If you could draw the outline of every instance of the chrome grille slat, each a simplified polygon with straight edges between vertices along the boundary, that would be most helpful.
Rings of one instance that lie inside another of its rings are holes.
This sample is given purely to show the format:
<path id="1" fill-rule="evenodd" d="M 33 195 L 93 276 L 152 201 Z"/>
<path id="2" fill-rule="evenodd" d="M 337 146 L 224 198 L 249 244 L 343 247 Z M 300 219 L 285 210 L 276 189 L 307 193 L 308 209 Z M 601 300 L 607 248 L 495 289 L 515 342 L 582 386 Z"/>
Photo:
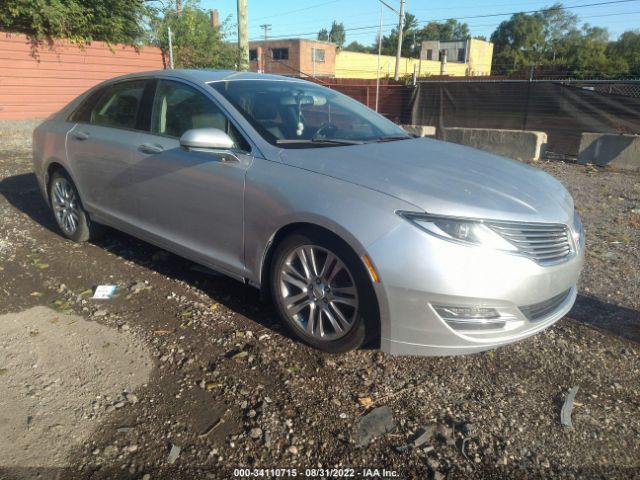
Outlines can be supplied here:
<path id="1" fill-rule="evenodd" d="M 542 264 L 549 264 L 558 262 L 570 256 L 572 252 L 572 245 L 568 229 L 565 225 L 555 224 L 543 224 L 488 222 L 487 225 L 517 248 L 520 253 Z"/>
<path id="2" fill-rule="evenodd" d="M 502 232 L 500 233 L 509 238 L 532 238 L 530 239 L 541 238 L 545 239 L 548 238 L 564 238 L 564 232 L 556 233 L 546 233 L 524 234 L 517 234 Z"/>

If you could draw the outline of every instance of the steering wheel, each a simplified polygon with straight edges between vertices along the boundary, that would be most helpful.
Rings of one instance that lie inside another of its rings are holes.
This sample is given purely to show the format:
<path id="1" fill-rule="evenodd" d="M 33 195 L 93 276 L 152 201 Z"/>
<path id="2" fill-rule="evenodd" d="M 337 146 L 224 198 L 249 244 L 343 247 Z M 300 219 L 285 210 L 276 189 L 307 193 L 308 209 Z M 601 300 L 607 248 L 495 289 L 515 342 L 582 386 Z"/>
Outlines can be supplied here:
<path id="1" fill-rule="evenodd" d="M 327 134 L 335 133 L 338 129 L 336 125 L 330 122 L 325 122 L 320 126 L 312 136 L 312 140 L 323 138 L 331 138 Z"/>

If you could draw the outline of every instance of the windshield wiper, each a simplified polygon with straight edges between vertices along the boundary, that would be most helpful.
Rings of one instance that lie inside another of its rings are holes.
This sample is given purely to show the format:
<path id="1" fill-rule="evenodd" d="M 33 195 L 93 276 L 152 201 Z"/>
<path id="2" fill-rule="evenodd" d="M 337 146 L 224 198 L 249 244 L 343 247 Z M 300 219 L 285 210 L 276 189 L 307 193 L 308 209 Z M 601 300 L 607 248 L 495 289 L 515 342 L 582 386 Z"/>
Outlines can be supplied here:
<path id="1" fill-rule="evenodd" d="M 409 135 L 390 135 L 386 136 L 383 136 L 376 139 L 375 142 L 385 142 L 401 140 L 405 140 L 413 138 L 415 138 Z"/>
<path id="2" fill-rule="evenodd" d="M 276 144 L 313 144 L 336 145 L 356 145 L 364 143 L 358 140 L 325 138 L 319 138 L 315 139 L 282 139 L 276 140 Z"/>

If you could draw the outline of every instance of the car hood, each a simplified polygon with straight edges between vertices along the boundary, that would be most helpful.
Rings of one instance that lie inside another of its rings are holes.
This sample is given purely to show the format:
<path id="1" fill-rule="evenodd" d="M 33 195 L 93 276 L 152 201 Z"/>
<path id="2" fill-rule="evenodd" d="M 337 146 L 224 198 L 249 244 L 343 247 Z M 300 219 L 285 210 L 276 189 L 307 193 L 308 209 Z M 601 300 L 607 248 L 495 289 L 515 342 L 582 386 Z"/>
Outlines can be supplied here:
<path id="1" fill-rule="evenodd" d="M 418 209 L 434 214 L 506 220 L 559 223 L 569 223 L 573 214 L 573 200 L 559 181 L 542 171 L 519 162 L 464 146 L 425 138 L 347 146 L 281 150 L 280 155 L 281 161 L 287 164 L 339 179 L 387 194 L 412 204 Z"/>

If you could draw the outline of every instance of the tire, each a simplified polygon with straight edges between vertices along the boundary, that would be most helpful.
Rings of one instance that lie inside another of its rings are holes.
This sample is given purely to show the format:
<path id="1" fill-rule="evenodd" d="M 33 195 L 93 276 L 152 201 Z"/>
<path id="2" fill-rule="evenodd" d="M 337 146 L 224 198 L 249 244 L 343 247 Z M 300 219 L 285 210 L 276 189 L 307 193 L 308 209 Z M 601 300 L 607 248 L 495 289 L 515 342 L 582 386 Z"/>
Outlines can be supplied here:
<path id="1" fill-rule="evenodd" d="M 357 349 L 377 335 L 378 315 L 377 303 L 369 275 L 357 255 L 343 242 L 329 234 L 314 230 L 304 230 L 287 236 L 277 247 L 271 264 L 270 289 L 277 311 L 291 332 L 307 344 L 325 352 L 340 353 Z"/>
<path id="2" fill-rule="evenodd" d="M 62 170 L 56 170 L 51 177 L 49 185 L 49 200 L 55 220 L 63 235 L 67 238 L 75 242 L 84 242 L 90 240 L 94 240 L 99 237 L 103 230 L 101 225 L 91 222 L 89 216 L 83 206 L 77 189 L 68 174 Z"/>

